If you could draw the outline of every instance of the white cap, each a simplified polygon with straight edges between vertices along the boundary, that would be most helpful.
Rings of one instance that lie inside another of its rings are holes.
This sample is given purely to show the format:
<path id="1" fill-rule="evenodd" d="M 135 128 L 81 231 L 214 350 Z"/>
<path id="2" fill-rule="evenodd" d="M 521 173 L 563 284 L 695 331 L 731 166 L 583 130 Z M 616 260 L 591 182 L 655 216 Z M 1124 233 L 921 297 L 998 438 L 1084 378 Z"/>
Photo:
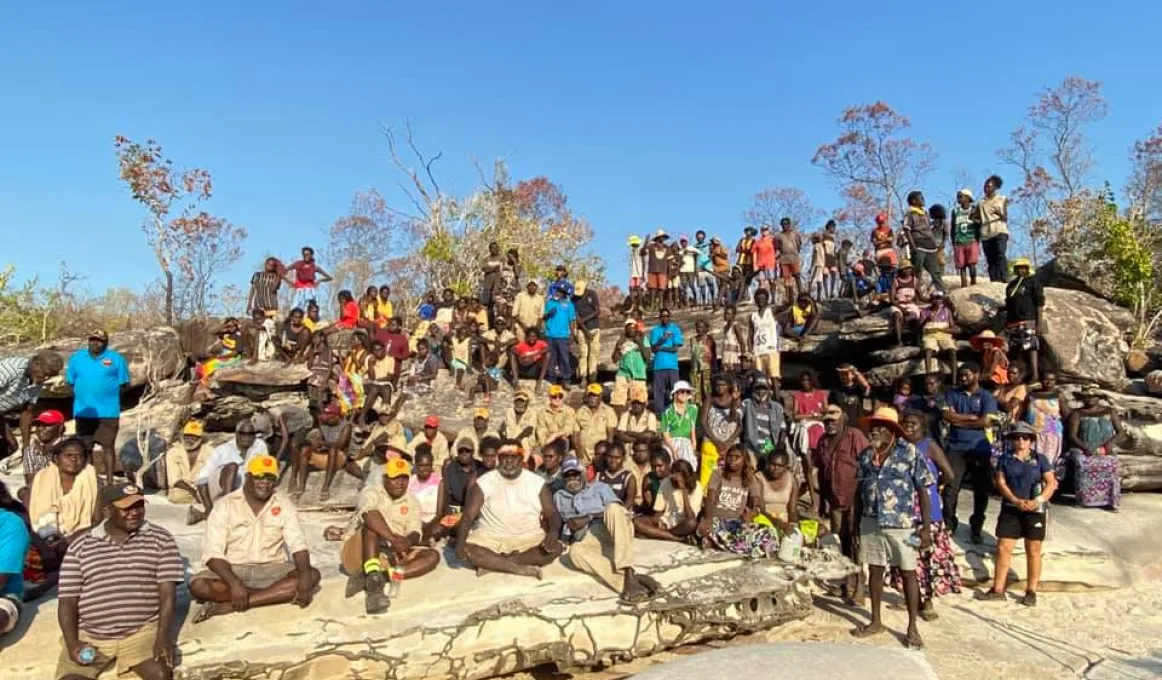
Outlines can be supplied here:
<path id="1" fill-rule="evenodd" d="M 683 390 L 693 392 L 693 389 L 690 383 L 684 380 L 679 380 L 674 386 L 671 391 L 671 398 L 678 392 Z"/>

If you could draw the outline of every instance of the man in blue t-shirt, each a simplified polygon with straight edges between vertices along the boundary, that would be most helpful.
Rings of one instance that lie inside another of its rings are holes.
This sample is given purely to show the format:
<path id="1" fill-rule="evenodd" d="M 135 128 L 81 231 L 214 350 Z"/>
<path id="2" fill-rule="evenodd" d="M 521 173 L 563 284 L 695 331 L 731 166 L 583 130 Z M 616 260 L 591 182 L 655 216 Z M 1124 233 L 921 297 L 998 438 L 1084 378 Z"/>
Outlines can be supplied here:
<path id="1" fill-rule="evenodd" d="M 571 287 L 559 286 L 554 289 L 550 298 L 546 301 L 544 309 L 544 336 L 549 345 L 548 364 L 546 375 L 551 382 L 563 384 L 571 380 L 572 374 L 570 351 L 570 340 L 575 332 L 576 320 L 575 308 L 569 297 L 571 293 Z"/>
<path id="2" fill-rule="evenodd" d="M 108 348 L 108 333 L 98 328 L 89 334 L 87 349 L 78 350 L 69 358 L 66 369 L 66 381 L 74 390 L 73 414 L 76 424 L 76 435 L 86 439 L 90 446 L 94 443 L 101 444 L 102 450 L 99 455 L 94 450 L 93 461 L 98 472 L 106 475 L 106 483 L 111 484 L 117 462 L 115 452 L 121 410 L 120 397 L 121 389 L 130 382 L 128 363 L 121 354 Z"/>
<path id="3" fill-rule="evenodd" d="M 23 576 L 23 566 L 30 542 L 29 532 L 22 518 L 7 510 L 0 509 L 0 637 L 14 629 L 19 619 L 24 591 Z"/>
<path id="4" fill-rule="evenodd" d="M 678 352 L 684 341 L 681 329 L 677 324 L 671 323 L 670 309 L 662 308 L 659 314 L 659 324 L 652 329 L 649 338 L 650 346 L 653 353 L 653 399 L 655 412 L 660 416 L 668 406 L 672 389 L 679 379 L 679 369 Z"/>
<path id="5" fill-rule="evenodd" d="M 971 477 L 973 496 L 973 511 L 970 522 L 973 543 L 982 542 L 982 529 L 990 493 L 992 489 L 990 462 L 992 448 L 985 431 L 990 426 L 998 411 L 996 399 L 991 393 L 980 387 L 980 367 L 971 361 L 960 364 L 958 372 L 959 387 L 949 390 L 945 396 L 943 419 L 950 425 L 946 450 L 954 474 L 951 482 L 941 492 L 945 525 L 954 533 L 959 523 L 956 514 L 958 496 L 966 471 Z"/>

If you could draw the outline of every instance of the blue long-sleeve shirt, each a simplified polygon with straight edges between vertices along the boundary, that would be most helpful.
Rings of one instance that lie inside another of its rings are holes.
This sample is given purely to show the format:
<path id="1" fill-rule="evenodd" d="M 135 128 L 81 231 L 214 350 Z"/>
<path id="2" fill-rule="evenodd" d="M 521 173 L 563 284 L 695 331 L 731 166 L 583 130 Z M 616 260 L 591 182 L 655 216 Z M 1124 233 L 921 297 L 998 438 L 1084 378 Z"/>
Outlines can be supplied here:
<path id="1" fill-rule="evenodd" d="M 562 488 L 555 493 L 553 497 L 554 503 L 563 522 L 562 537 L 575 542 L 581 540 L 588 531 L 588 527 L 575 533 L 571 532 L 567 522 L 571 519 L 586 516 L 590 517 L 590 525 L 596 522 L 600 522 L 605 509 L 609 504 L 621 502 L 609 486 L 601 482 L 588 483 L 579 493 L 573 494 Z"/>

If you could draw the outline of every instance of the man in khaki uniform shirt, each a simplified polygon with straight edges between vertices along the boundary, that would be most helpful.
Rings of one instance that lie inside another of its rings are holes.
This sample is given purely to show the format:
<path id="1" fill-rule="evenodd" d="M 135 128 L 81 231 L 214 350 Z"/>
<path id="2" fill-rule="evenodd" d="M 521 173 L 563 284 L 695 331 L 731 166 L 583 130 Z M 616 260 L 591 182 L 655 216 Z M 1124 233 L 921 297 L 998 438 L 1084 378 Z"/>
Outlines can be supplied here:
<path id="1" fill-rule="evenodd" d="M 540 329 L 545 307 L 545 297 L 538 292 L 536 281 L 529 281 L 525 290 L 516 295 L 512 309 L 514 324 L 513 330 L 518 341 L 524 340 L 526 330 L 531 328 Z"/>
<path id="2" fill-rule="evenodd" d="M 429 444 L 433 457 L 433 463 L 436 469 L 441 469 L 450 456 L 447 438 L 439 431 L 440 421 L 439 416 L 431 415 L 425 419 L 423 431 L 415 434 L 407 446 L 408 453 L 414 457 L 418 445 L 424 443 Z"/>
<path id="3" fill-rule="evenodd" d="M 463 440 L 471 441 L 474 447 L 474 455 L 479 456 L 480 442 L 485 438 L 490 436 L 500 438 L 500 434 L 489 427 L 490 411 L 486 408 L 475 408 L 472 425 L 467 426 L 458 431 L 453 440 L 457 444 Z"/>
<path id="4" fill-rule="evenodd" d="M 513 396 L 513 406 L 507 411 L 502 428 L 502 439 L 515 439 L 520 441 L 526 455 L 532 455 L 536 453 L 535 436 L 537 413 L 528 407 L 531 399 L 530 393 L 524 389 L 518 389 Z M 524 434 L 527 430 L 528 434 Z"/>
<path id="5" fill-rule="evenodd" d="M 439 564 L 439 552 L 420 545 L 422 538 L 421 508 L 416 497 L 407 491 L 412 468 L 404 458 L 388 459 L 384 467 L 382 483 L 369 482 L 360 493 L 356 508 L 344 532 L 340 560 L 342 567 L 349 575 L 347 590 L 348 598 L 363 589 L 366 595 L 365 606 L 368 614 L 384 612 L 390 605 L 390 599 L 383 592 L 387 579 L 411 579 L 427 574 Z"/>
<path id="6" fill-rule="evenodd" d="M 537 415 L 535 432 L 538 444 L 542 449 L 552 442 L 563 437 L 569 439 L 578 432 L 578 425 L 574 409 L 564 404 L 565 390 L 561 385 L 552 385 L 549 389 L 547 406 Z"/>
<path id="7" fill-rule="evenodd" d="M 573 444 L 581 461 L 587 464 L 593 461 L 596 443 L 611 440 L 618 422 L 617 415 L 613 409 L 602 402 L 603 390 L 601 384 L 593 383 L 588 386 L 582 407 L 575 412 L 578 431 L 573 437 Z"/>
<path id="8" fill-rule="evenodd" d="M 271 455 L 259 454 L 248 460 L 242 488 L 223 496 L 214 506 L 208 518 L 201 551 L 205 569 L 192 577 L 189 586 L 192 597 L 203 604 L 191 622 L 198 623 L 212 616 L 262 606 L 294 602 L 303 607 L 308 606 L 320 579 L 320 573 L 311 566 L 308 548 L 295 506 L 275 490 L 278 479 L 278 463 Z M 286 562 L 286 552 L 291 554 L 292 562 Z"/>

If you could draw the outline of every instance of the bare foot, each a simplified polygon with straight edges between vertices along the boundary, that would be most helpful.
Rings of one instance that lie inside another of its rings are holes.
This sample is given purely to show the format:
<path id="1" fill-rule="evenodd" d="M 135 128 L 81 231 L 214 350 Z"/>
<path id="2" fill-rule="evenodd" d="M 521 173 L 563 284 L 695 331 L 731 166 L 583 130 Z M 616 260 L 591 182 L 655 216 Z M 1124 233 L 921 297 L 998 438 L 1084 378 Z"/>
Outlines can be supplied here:
<path id="1" fill-rule="evenodd" d="M 230 611 L 230 607 L 229 603 L 223 604 L 211 602 L 206 602 L 200 604 L 194 616 L 191 620 L 192 624 L 202 623 L 216 615 L 220 615 Z"/>
<path id="2" fill-rule="evenodd" d="M 881 623 L 870 623 L 868 624 L 858 626 L 850 632 L 852 636 L 858 638 L 865 638 L 884 633 L 886 629 Z"/>
<path id="3" fill-rule="evenodd" d="M 533 577 L 538 580 L 542 580 L 543 576 L 541 568 L 536 566 L 524 566 L 516 573 L 519 575 Z"/>
<path id="4" fill-rule="evenodd" d="M 907 648 L 914 650 L 921 650 L 924 648 L 924 644 L 920 635 L 917 630 L 909 630 L 905 642 Z"/>

